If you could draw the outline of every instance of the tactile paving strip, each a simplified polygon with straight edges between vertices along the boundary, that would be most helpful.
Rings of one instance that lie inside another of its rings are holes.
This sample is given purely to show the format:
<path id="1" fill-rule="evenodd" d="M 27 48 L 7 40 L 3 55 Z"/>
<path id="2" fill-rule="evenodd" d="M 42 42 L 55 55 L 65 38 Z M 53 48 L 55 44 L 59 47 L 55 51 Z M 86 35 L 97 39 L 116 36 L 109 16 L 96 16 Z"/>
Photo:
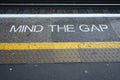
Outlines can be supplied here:
<path id="1" fill-rule="evenodd" d="M 0 51 L 0 64 L 4 64 L 7 63 L 5 64 L 12 63 L 59 63 L 64 62 L 62 63 L 67 62 L 80 62 L 80 56 L 78 52 L 78 50 L 35 50 L 37 51 L 29 50 L 30 51 L 26 50 L 24 51 Z"/>
<path id="2" fill-rule="evenodd" d="M 78 62 L 120 62 L 120 49 L 72 49 L 70 50 L 32 50 L 16 51 L 3 51 L 5 50 L 0 51 L 0 64 L 13 64 L 17 63 L 15 64 L 24 63 L 63 63 Z"/>
<path id="3" fill-rule="evenodd" d="M 81 62 L 119 62 L 120 60 L 120 49 L 83 49 L 79 50 Z"/>

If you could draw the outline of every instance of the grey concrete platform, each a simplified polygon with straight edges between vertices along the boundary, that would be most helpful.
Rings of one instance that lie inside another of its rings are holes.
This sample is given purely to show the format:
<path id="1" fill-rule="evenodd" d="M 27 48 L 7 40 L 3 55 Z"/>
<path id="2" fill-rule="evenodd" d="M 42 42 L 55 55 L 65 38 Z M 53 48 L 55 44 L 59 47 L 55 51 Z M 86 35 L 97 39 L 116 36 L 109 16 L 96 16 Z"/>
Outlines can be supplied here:
<path id="1" fill-rule="evenodd" d="M 0 79 L 3 80 L 114 80 L 120 80 L 120 75 L 119 77 L 120 71 L 120 65 L 119 61 L 120 57 L 120 50 L 118 49 L 89 49 L 84 49 L 80 50 L 65 50 L 59 51 L 59 50 L 33 51 L 7 51 L 1 50 L 0 53 L 0 63 L 5 63 L 0 65 Z M 38 8 L 28 8 L 24 7 L 23 9 L 22 7 L 15 9 L 17 8 L 9 7 L 4 7 L 0 9 L 0 13 L 119 13 L 120 9 L 118 8 L 102 8 L 75 8 L 69 8 L 71 7 L 65 8 Z M 101 35 L 102 39 L 100 38 L 99 34 L 95 34 L 97 35 L 91 38 L 97 39 L 95 40 L 88 38 L 92 41 L 98 41 L 96 40 L 103 41 L 119 41 L 120 39 L 119 34 L 119 27 L 115 27 L 119 25 L 119 20 L 118 18 L 115 20 L 104 19 L 105 23 L 107 21 L 110 26 L 110 30 L 106 31 L 110 34 L 105 33 Z M 22 36 L 19 34 L 14 34 L 14 40 L 12 36 L 11 38 L 11 34 L 7 33 L 8 27 L 4 27 L 3 30 L 0 29 L 0 33 L 2 31 L 0 40 L 2 42 L 15 42 L 13 41 L 20 42 L 18 41 L 26 42 L 26 40 L 30 42 L 31 42 L 31 39 L 34 40 L 34 37 L 37 37 L 36 41 L 40 40 L 39 39 L 38 36 L 35 36 L 37 34 L 31 34 L 27 33 Z M 56 36 L 54 39 L 54 35 L 58 35 L 57 33 L 53 33 L 51 34 L 48 30 L 47 32 L 43 34 L 50 34 L 44 38 L 40 38 L 42 42 L 43 40 L 50 41 L 59 41 L 58 37 Z M 69 40 L 70 39 L 73 41 L 87 41 L 89 40 L 85 38 L 89 36 L 94 34 L 86 34 L 86 37 L 83 36 L 82 40 L 75 36 L 77 33 L 72 36 L 74 37 L 70 38 L 68 33 L 67 36 L 66 36 L 61 33 L 62 37 L 64 37 Z M 69 62 L 72 61 L 77 61 L 82 60 L 80 61 L 85 63 L 74 62 L 76 63 L 51 63 L 51 61 L 55 61 L 56 57 L 58 61 L 63 61 L 63 58 L 68 60 L 65 60 Z M 40 58 L 40 56 L 47 58 L 49 60 L 43 59 L 44 64 L 42 63 L 34 63 L 34 61 L 39 62 Z M 5 64 L 10 62 L 14 62 L 14 64 Z M 5 37 L 1 37 L 3 32 L 7 32 L 6 33 L 2 35 Z M 22 37 L 27 35 L 27 38 Z M 64 41 L 64 39 L 63 38 L 60 40 Z M 10 35 L 7 38 L 6 35 Z M 31 38 L 28 36 L 34 36 Z M 64 54 L 64 52 L 68 54 L 69 55 Z M 95 63 L 90 63 L 92 61 Z M 1 25 L 5 25 L 7 24 L 3 24 Z M 41 35 L 41 37 L 43 36 L 45 35 Z M 77 38 L 77 40 L 75 39 L 73 38 Z M 49 64 L 46 62 L 50 62 Z M 36 55 L 32 54 L 35 53 Z M 109 36 L 110 38 L 107 37 Z M 55 55 L 58 54 L 60 55 Z"/>

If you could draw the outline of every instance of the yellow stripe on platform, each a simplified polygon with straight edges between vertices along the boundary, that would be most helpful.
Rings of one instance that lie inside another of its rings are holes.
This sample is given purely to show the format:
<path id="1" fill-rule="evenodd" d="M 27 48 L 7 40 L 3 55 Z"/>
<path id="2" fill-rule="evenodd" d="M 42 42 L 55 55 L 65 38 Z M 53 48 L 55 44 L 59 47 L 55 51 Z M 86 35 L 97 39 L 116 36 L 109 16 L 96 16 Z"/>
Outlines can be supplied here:
<path id="1" fill-rule="evenodd" d="M 40 43 L 0 43 L 0 50 L 37 50 L 52 49 L 85 49 L 100 48 L 120 48 L 120 42 L 42 42 Z"/>

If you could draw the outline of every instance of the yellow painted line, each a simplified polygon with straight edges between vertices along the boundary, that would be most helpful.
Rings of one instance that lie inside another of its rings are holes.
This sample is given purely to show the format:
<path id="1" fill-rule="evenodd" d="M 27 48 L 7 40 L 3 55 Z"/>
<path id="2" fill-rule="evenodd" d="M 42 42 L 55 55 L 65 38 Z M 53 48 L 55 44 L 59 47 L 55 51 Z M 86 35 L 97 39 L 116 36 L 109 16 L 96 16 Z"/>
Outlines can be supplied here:
<path id="1" fill-rule="evenodd" d="M 0 50 L 37 50 L 52 49 L 81 49 L 79 48 L 83 49 L 87 49 L 90 48 L 88 49 L 97 48 L 120 48 L 120 42 L 44 42 L 40 43 L 0 43 Z"/>

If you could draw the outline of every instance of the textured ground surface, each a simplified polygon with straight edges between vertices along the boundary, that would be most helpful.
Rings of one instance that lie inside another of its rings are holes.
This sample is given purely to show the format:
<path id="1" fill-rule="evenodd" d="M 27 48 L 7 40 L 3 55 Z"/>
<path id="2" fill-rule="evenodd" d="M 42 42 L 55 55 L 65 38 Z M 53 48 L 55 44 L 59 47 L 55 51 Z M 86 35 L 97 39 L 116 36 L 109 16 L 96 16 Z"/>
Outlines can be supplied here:
<path id="1" fill-rule="evenodd" d="M 25 63 L 23 64 L 6 64 L 0 65 L 0 78 L 3 80 L 10 80 L 8 79 L 15 80 L 34 80 L 32 79 L 38 80 L 42 79 L 43 80 L 47 80 L 45 79 L 52 80 L 102 80 L 114 80 L 112 79 L 118 80 L 120 79 L 119 75 L 120 63 L 119 65 L 120 55 L 120 49 L 92 49 L 62 50 L 38 50 L 26 51 L 28 50 L 22 51 L 7 51 L 1 50 L 0 53 L 0 62 L 3 63 Z M 70 41 L 68 42 L 74 41 L 78 41 L 76 42 L 83 41 L 111 41 L 119 41 L 120 39 L 119 27 L 117 27 L 119 24 L 119 18 L 115 19 L 108 19 L 104 18 L 106 19 L 99 19 L 102 21 L 106 23 L 110 26 L 109 30 L 107 30 L 107 32 L 101 34 L 97 34 L 96 32 L 88 34 L 84 34 L 79 32 L 72 34 L 71 33 L 72 37 L 68 36 L 71 34 L 67 34 L 67 36 L 63 35 L 66 33 L 61 33 L 60 32 L 61 36 L 60 40 L 57 33 L 51 33 L 48 31 L 46 31 L 47 36 L 43 39 L 44 34 L 39 36 L 41 37 L 35 36 L 37 34 L 31 34 L 27 33 L 22 36 L 19 34 L 14 34 L 15 38 L 11 37 L 11 34 L 7 33 L 8 28 L 7 27 L 2 31 L 1 32 L 0 41 L 4 43 L 5 42 L 14 42 L 14 40 L 18 42 L 22 41 L 25 42 L 26 40 L 30 42 L 32 40 L 38 42 L 39 40 L 44 41 L 53 41 L 58 42 L 59 40 L 65 42 L 65 40 Z M 22 7 L 18 8 L 11 8 L 13 7 L 7 8 L 8 7 L 4 8 L 1 7 L 0 13 L 118 13 L 120 12 L 119 8 L 61 8 L 25 8 L 27 7 L 23 8 Z M 52 63 L 54 62 L 58 62 L 58 61 L 55 60 L 59 60 L 59 62 L 85 62 L 85 63 Z M 5 25 L 7 24 L 2 24 L 2 20 L 0 25 Z M 2 37 L 7 35 L 9 34 L 9 36 L 7 37 Z M 87 63 L 88 62 L 96 62 L 94 63 Z M 38 63 L 41 62 L 42 64 L 35 64 Z M 11 21 L 14 21 L 12 20 L 9 22 L 16 23 Z M 23 37 L 27 35 L 27 38 Z M 83 37 L 80 40 L 79 37 Z M 4 30 L 6 33 L 3 34 Z M 34 39 L 34 37 L 37 37 L 35 40 Z M 28 36 L 33 36 L 32 38 Z M 55 19 L 56 23 L 58 22 Z M 78 34 L 82 34 L 83 35 L 78 35 Z M 32 63 L 33 64 L 28 64 L 28 63 Z M 26 21 L 30 23 L 32 22 Z M 96 34 L 96 36 L 92 35 Z M 44 62 L 47 64 L 43 64 Z M 97 24 L 97 19 L 96 22 Z"/>

